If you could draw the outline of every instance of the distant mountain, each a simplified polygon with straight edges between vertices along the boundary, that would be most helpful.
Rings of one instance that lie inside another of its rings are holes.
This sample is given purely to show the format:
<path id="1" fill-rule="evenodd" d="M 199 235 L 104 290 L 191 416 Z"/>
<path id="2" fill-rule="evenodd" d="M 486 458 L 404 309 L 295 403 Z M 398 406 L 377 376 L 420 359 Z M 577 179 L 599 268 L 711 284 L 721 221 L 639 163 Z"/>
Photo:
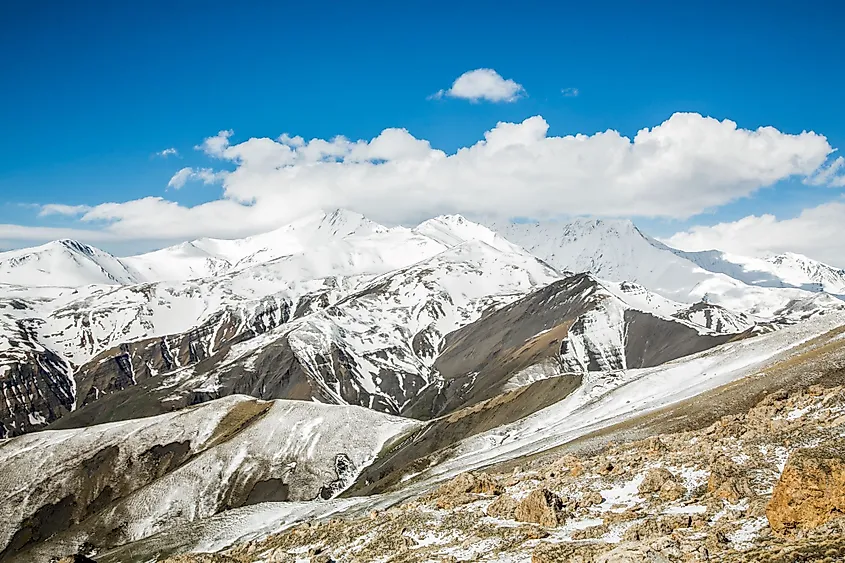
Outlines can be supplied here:
<path id="1" fill-rule="evenodd" d="M 644 234 L 628 220 L 617 220 L 578 218 L 566 221 L 511 223 L 490 223 L 491 229 L 546 261 L 555 268 L 577 272 L 588 271 L 603 279 L 637 283 L 660 295 L 676 301 L 694 303 L 702 300 L 718 304 L 732 310 L 767 317 L 777 316 L 794 302 L 809 299 L 809 292 L 840 293 L 845 279 L 843 272 L 799 255 L 784 255 L 767 260 L 738 257 L 718 252 L 689 253 L 674 249 Z"/>
<path id="2" fill-rule="evenodd" d="M 763 287 L 788 288 L 797 288 L 814 292 L 825 292 L 838 295 L 845 295 L 845 271 L 796 253 L 786 253 L 764 258 L 746 257 L 714 250 L 701 252 L 687 252 L 672 250 L 679 256 L 688 259 L 706 270 L 716 273 L 722 273 L 748 284 Z"/>
<path id="3" fill-rule="evenodd" d="M 601 307 L 573 310 L 571 345 L 562 361 L 572 370 L 619 370 L 638 365 L 637 351 L 625 351 L 637 310 L 660 320 L 661 330 L 681 334 L 736 334 L 765 325 L 766 331 L 844 304 L 828 294 L 755 281 L 712 253 L 682 253 L 646 236 L 629 222 L 580 219 L 566 223 L 503 225 L 497 232 L 458 215 L 435 217 L 413 228 L 384 227 L 350 211 L 318 212 L 269 233 L 237 240 L 203 239 L 122 260 L 85 244 L 63 241 L 0 255 L 0 282 L 18 285 L 0 285 L 0 386 L 7 393 L 0 405 L 0 437 L 28 432 L 65 417 L 84 422 L 110 420 L 118 415 L 160 412 L 165 398 L 170 409 L 238 392 L 266 398 L 299 398 L 341 404 L 356 404 L 398 415 L 419 402 L 419 394 L 447 376 L 436 366 L 449 335 L 576 272 L 590 272 L 593 293 L 604 295 Z M 768 264 L 783 276 L 824 277 L 827 286 L 836 287 L 836 271 L 791 256 Z M 150 381 L 133 410 L 113 407 L 104 399 Z M 591 350 L 604 350 L 605 359 L 594 359 Z"/>
<path id="4" fill-rule="evenodd" d="M 145 281 L 173 281 L 209 277 L 287 256 L 296 255 L 317 247 L 355 235 L 359 236 L 388 231 L 386 227 L 373 222 L 359 214 L 344 209 L 331 212 L 320 211 L 295 221 L 276 230 L 242 239 L 231 240 L 204 238 L 145 254 L 125 258 L 123 261 L 141 273 Z"/>
<path id="5" fill-rule="evenodd" d="M 34 287 L 62 286 L 69 287 L 96 284 L 131 284 L 142 280 L 128 266 L 119 259 L 99 249 L 73 240 L 59 240 L 38 247 L 4 252 L 0 253 L 0 283 Z"/>

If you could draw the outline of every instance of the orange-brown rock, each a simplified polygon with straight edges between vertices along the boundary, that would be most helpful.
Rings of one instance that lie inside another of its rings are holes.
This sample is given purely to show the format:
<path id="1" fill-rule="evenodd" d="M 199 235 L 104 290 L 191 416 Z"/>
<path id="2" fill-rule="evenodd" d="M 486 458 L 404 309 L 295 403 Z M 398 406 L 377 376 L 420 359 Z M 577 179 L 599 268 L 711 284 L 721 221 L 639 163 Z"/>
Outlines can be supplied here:
<path id="1" fill-rule="evenodd" d="M 646 474 L 638 489 L 639 494 L 644 495 L 658 494 L 662 500 L 669 501 L 673 501 L 683 497 L 686 493 L 685 487 L 679 482 L 678 478 L 669 471 L 662 468 L 651 468 Z"/>
<path id="2" fill-rule="evenodd" d="M 482 472 L 468 472 L 459 475 L 439 488 L 434 496 L 456 495 L 469 493 L 473 494 L 498 495 L 502 493 L 502 487 L 491 477 L 487 474 Z"/>
<path id="3" fill-rule="evenodd" d="M 715 459 L 711 465 L 711 472 L 708 479 L 707 488 L 708 492 L 719 498 L 735 503 L 744 498 L 755 495 L 747 478 L 731 460 L 725 456 L 720 456 Z"/>
<path id="4" fill-rule="evenodd" d="M 487 508 L 487 514 L 492 517 L 507 519 L 514 519 L 516 509 L 519 503 L 511 496 L 507 494 L 502 494 L 495 499 Z"/>
<path id="5" fill-rule="evenodd" d="M 563 511 L 564 503 L 562 499 L 554 493 L 546 489 L 538 489 L 531 492 L 526 498 L 519 502 L 514 512 L 514 517 L 517 521 L 535 523 L 544 526 L 552 527 L 561 524 L 565 520 L 566 516 Z"/>
<path id="6" fill-rule="evenodd" d="M 773 530 L 777 533 L 787 533 L 793 530 L 808 530 L 819 526 L 835 518 L 845 516 L 845 440 L 840 440 L 817 447 L 796 450 L 789 458 L 766 509 L 766 515 Z"/>

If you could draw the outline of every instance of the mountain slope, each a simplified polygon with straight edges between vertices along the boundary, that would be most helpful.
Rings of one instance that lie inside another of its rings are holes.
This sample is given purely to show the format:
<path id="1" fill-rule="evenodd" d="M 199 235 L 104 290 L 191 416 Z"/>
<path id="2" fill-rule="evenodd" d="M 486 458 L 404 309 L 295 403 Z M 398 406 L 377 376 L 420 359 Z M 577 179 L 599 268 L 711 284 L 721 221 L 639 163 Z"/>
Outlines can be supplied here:
<path id="1" fill-rule="evenodd" d="M 503 253 L 482 242 L 469 241 L 412 266 L 380 276 L 333 303 L 303 312 L 294 304 L 286 320 L 263 334 L 246 334 L 247 338 L 213 336 L 220 332 L 196 333 L 138 342 L 138 346 L 112 350 L 81 367 L 77 375 L 80 390 L 107 389 L 115 394 L 111 397 L 96 397 L 97 401 L 69 417 L 59 425 L 98 422 L 140 412 L 151 414 L 177 406 L 203 401 L 235 393 L 244 393 L 263 398 L 291 398 L 337 404 L 356 404 L 395 415 L 431 381 L 431 368 L 446 334 L 477 319 L 484 311 L 500 306 L 558 278 L 557 272 L 529 255 Z M 196 342 L 197 355 L 190 357 L 191 342 Z M 127 354 L 131 361 L 119 360 Z M 164 343 L 169 352 L 161 353 Z M 138 388 L 128 383 L 137 380 Z"/>
<path id="2" fill-rule="evenodd" d="M 505 391 L 548 378 L 579 376 L 589 371 L 616 372 L 636 368 L 653 367 L 718 345 L 751 328 L 753 323 L 730 326 L 726 323 L 715 328 L 699 325 L 679 316 L 667 316 L 658 312 L 685 311 L 681 303 L 673 306 L 654 295 L 655 307 L 638 291 L 631 303 L 624 301 L 626 291 L 608 289 L 612 284 L 598 280 L 589 274 L 576 274 L 543 287 L 449 334 L 433 366 L 435 377 L 431 385 L 416 397 L 403 413 L 416 418 L 429 419 L 490 398 Z"/>
<path id="3" fill-rule="evenodd" d="M 60 240 L 37 247 L 0 253 L 0 283 L 33 287 L 48 286 L 70 287 L 97 284 L 125 284 L 141 281 L 132 270 L 119 259 L 101 250 L 73 240 Z"/>
<path id="4" fill-rule="evenodd" d="M 425 229 L 383 229 L 352 217 L 353 231 L 363 224 L 365 233 L 349 233 L 348 215 L 336 214 L 297 224 L 295 231 L 301 235 L 305 225 L 312 225 L 306 231 L 323 242 L 267 262 L 242 267 L 225 274 L 187 281 L 89 288 L 23 316 L 31 321 L 31 338 L 63 361 L 38 364 L 33 357 L 23 363 L 0 358 L 0 365 L 8 364 L 8 374 L 23 372 L 21 379 L 0 381 L 15 391 L 0 408 L 0 420 L 9 421 L 4 436 L 35 428 L 28 419 L 50 422 L 71 412 L 76 406 L 87 407 L 105 395 L 120 391 L 162 373 L 194 369 L 194 364 L 205 362 L 197 375 L 209 376 L 209 369 L 232 365 L 224 393 L 250 392 L 266 398 L 288 397 L 311 398 L 310 391 L 301 396 L 289 384 L 274 387 L 272 375 L 288 363 L 275 356 L 260 387 L 255 388 L 238 355 L 228 360 L 229 347 L 276 329 L 293 320 L 306 317 L 366 288 L 377 276 L 388 275 L 442 256 L 418 272 L 431 281 L 408 280 L 396 282 L 393 291 L 399 292 L 401 283 L 418 284 L 419 292 L 405 295 L 400 306 L 378 300 L 358 323 L 385 323 L 391 338 L 400 337 L 399 344 L 386 346 L 375 363 L 402 363 L 398 355 L 413 356 L 413 342 L 401 340 L 404 322 L 383 318 L 402 308 L 410 316 L 416 300 L 436 290 L 430 306 L 469 295 L 480 308 L 481 299 L 513 291 L 514 297 L 557 278 L 557 273 L 481 226 L 458 222 L 453 233 L 449 221 L 439 225 L 436 239 L 424 234 Z M 330 321 L 321 328 L 302 328 L 283 343 L 292 367 L 304 374 L 293 347 L 332 336 L 305 336 L 309 330 L 345 331 Z M 40 378 L 74 390 L 72 398 L 57 390 L 62 401 L 41 401 L 35 379 L 43 365 L 54 366 Z M 189 403 L 218 396 L 212 383 L 198 384 L 193 376 L 194 386 L 178 395 Z M 322 400 L 369 405 L 362 397 L 336 390 Z M 425 330 L 441 336 L 460 324 L 448 324 Z M 482 259 L 459 249 L 464 244 L 479 245 Z M 133 413 L 156 414 L 147 403 L 133 407 Z M 461 280 L 436 288 L 441 269 L 445 279 Z M 473 236 L 496 243 L 502 250 L 469 239 Z M 502 286 L 485 280 L 511 279 Z M 382 410 L 398 412 L 396 406 L 383 405 Z M 167 410 L 186 403 L 172 400 Z M 452 245 L 456 245 L 453 259 L 446 259 Z M 467 307 L 466 303 L 449 303 L 446 307 Z M 412 395 L 414 386 L 408 381 L 407 393 Z M 367 346 L 362 342 L 347 344 L 353 347 Z M 473 308 L 461 314 L 479 314 Z M 417 345 L 428 340 L 421 335 Z M 323 390 L 312 396 L 323 397 Z"/>
<path id="5" fill-rule="evenodd" d="M 23 557 L 49 561 L 50 549 L 71 553 L 85 542 L 101 550 L 152 535 L 171 526 L 207 517 L 228 509 L 269 501 L 294 501 L 333 497 L 352 483 L 358 474 L 393 437 L 415 428 L 418 423 L 359 408 L 286 401 L 262 402 L 248 397 L 236 396 L 162 416 L 73 430 L 39 432 L 0 443 L 0 496 L 6 500 L 0 507 L 0 561 Z M 49 538 L 52 548 L 33 545 Z"/>

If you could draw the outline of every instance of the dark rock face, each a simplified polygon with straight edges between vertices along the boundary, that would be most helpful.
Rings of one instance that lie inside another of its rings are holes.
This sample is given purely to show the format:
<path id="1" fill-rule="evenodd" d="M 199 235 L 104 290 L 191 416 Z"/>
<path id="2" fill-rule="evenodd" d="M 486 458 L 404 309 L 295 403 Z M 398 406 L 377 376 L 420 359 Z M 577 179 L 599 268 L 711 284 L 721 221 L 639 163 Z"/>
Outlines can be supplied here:
<path id="1" fill-rule="evenodd" d="M 713 336 L 700 334 L 695 329 L 645 313 L 631 310 L 625 312 L 624 318 L 626 323 L 627 345 L 625 351 L 627 368 L 641 368 L 654 367 L 673 360 L 709 349 L 732 339 L 736 335 L 728 334 Z"/>
<path id="2" fill-rule="evenodd" d="M 499 310 L 484 316 L 477 321 L 447 336 L 443 351 L 434 364 L 434 371 L 440 374 L 441 379 L 425 390 L 403 410 L 403 415 L 424 419 L 432 418 L 492 397 L 501 393 L 505 384 L 515 373 L 546 360 L 557 361 L 561 346 L 573 321 L 601 300 L 592 294 L 597 284 L 589 276 L 581 274 L 551 284 Z"/>
<path id="3" fill-rule="evenodd" d="M 0 353 L 0 433 L 0 439 L 15 436 L 30 431 L 43 428 L 48 423 L 70 412 L 74 407 L 74 381 L 69 375 L 71 368 L 57 355 L 39 345 L 31 333 L 31 329 L 25 321 L 19 321 L 5 328 L 10 350 Z"/>

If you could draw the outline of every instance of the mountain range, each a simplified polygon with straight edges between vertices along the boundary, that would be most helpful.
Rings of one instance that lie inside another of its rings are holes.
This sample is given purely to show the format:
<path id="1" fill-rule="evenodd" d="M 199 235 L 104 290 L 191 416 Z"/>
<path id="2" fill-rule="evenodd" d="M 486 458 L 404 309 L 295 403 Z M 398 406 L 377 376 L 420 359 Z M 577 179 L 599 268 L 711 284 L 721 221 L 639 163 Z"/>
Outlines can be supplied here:
<path id="1" fill-rule="evenodd" d="M 683 397 L 834 327 L 845 310 L 845 271 L 797 254 L 752 259 L 717 251 L 683 252 L 647 236 L 628 221 L 577 219 L 565 222 L 480 224 L 457 215 L 435 217 L 412 228 L 383 226 L 350 210 L 315 213 L 271 232 L 237 240 L 199 239 L 138 256 L 118 257 L 80 242 L 62 239 L 39 247 L 0 253 L 0 439 L 0 457 L 15 467 L 34 466 L 32 458 L 55 451 L 36 473 L 38 495 L 23 494 L 13 481 L 0 480 L 0 490 L 18 499 L 0 527 L 0 561 L 35 549 L 49 539 L 66 547 L 91 541 L 105 550 L 161 532 L 136 507 L 150 505 L 150 489 L 170 499 L 196 473 L 200 481 L 189 502 L 172 500 L 157 508 L 158 520 L 185 523 L 256 503 L 334 497 L 355 484 L 362 489 L 397 479 L 397 469 L 533 414 L 613 392 L 640 377 L 676 373 L 671 392 Z M 333 438 L 324 452 L 325 433 L 345 432 L 338 416 L 387 429 L 368 441 Z M 290 442 L 275 459 L 271 446 L 257 447 L 252 432 Z M 226 466 L 225 477 L 207 483 L 202 476 Z M 731 346 L 747 351 L 723 363 Z M 52 530 L 45 522 L 60 517 L 67 524 Z M 386 443 L 398 448 L 385 459 Z M 642 395 L 643 407 L 656 397 Z"/>

